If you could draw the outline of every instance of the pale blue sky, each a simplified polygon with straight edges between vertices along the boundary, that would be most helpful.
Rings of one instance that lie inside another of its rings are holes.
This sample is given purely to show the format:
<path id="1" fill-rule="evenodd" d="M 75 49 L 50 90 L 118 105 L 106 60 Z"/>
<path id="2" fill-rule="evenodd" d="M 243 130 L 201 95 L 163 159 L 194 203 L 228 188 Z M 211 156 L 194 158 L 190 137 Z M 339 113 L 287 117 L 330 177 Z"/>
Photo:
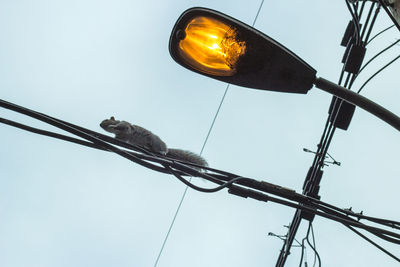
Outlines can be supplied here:
<path id="1" fill-rule="evenodd" d="M 91 0 L 47 1 L 1 0 L 0 5 L 0 95 L 3 99 L 100 132 L 99 122 L 112 115 L 142 126 L 156 133 L 170 146 L 199 152 L 227 84 L 193 73 L 176 64 L 168 54 L 169 35 L 176 20 L 183 11 L 196 5 L 216 9 L 249 24 L 254 20 L 260 1 L 171 1 L 95 1 Z M 116 155 L 28 133 L 0 124 L 1 147 L 0 166 L 0 267 L 103 266 L 153 266 L 166 233 L 185 187 L 173 177 L 146 169 Z M 302 152 L 303 147 L 315 150 L 324 126 L 331 97 L 315 88 L 304 96 L 260 91 L 231 86 L 203 154 L 212 167 L 292 188 L 299 192 L 314 155 Z M 263 203 L 230 195 L 225 190 L 211 195 L 189 190 L 158 266 L 238 266 L 274 266 L 282 244 L 278 238 L 268 237 L 268 231 L 284 235 L 294 213 L 293 209 L 270 203 Z M 342 167 L 330 166 L 326 168 L 321 185 L 322 200 L 343 208 L 351 207 L 368 215 L 400 220 L 398 204 L 399 172 L 398 166 L 400 145 L 398 132 L 363 110 L 357 109 L 348 131 L 337 130 L 329 153 L 342 163 Z M 338 46 L 350 16 L 343 1 L 313 0 L 265 1 L 255 27 L 283 44 L 317 69 L 318 75 L 336 82 L 342 66 L 340 62 L 344 48 Z M 399 266 L 396 262 L 338 223 L 317 217 L 314 222 L 317 246 L 324 266 Z M 378 76 L 364 89 L 363 94 L 399 115 L 398 62 Z M 400 33 L 393 28 L 371 44 L 367 51 L 367 59 L 400 37 Z M 399 53 L 398 45 L 366 69 L 354 85 L 356 89 L 375 71 Z M 46 129 L 58 131 L 52 127 L 0 108 L 0 116 Z M 299 266 L 300 248 L 293 248 L 286 266 Z M 376 24 L 375 33 L 391 24 L 382 10 Z M 379 240 L 380 244 L 398 255 L 399 247 Z M 304 238 L 306 223 L 302 223 L 297 239 Z M 314 256 L 308 248 L 307 257 L 310 266 Z M 210 184 L 199 182 L 203 187 Z"/>

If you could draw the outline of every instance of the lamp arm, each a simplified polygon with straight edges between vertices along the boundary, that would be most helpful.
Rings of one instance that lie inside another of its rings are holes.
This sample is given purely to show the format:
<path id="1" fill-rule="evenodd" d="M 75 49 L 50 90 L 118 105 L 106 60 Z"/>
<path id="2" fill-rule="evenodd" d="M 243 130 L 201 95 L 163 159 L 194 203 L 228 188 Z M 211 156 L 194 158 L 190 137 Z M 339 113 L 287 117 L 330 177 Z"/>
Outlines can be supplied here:
<path id="1" fill-rule="evenodd" d="M 314 83 L 315 86 L 320 89 L 338 97 L 363 109 L 379 118 L 389 124 L 393 127 L 400 131 L 400 117 L 376 103 L 363 96 L 356 93 L 336 84 L 325 79 L 320 77 L 317 77 Z"/>

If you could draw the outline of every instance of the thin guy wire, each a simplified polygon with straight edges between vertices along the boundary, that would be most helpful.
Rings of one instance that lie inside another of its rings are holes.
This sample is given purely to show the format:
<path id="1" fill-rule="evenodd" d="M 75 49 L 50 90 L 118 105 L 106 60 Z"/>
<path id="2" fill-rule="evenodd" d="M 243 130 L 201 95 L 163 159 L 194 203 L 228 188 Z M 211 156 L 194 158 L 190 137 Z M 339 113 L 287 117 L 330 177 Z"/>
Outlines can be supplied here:
<path id="1" fill-rule="evenodd" d="M 187 185 L 183 193 L 180 201 L 177 208 L 172 221 L 166 235 L 159 253 L 155 262 L 154 267 L 156 267 L 158 263 L 164 249 L 166 243 L 169 237 L 171 231 L 181 207 L 187 193 L 188 187 Z M 206 145 L 208 141 L 208 139 L 214 126 L 215 122 L 225 98 L 230 86 L 230 84 L 227 84 L 225 91 L 219 105 L 208 132 L 200 152 L 201 156 L 203 152 Z M 264 2 L 264 0 L 262 0 L 252 25 L 254 27 L 255 24 L 260 12 Z M 191 182 L 192 178 L 191 179 L 190 177 L 189 182 Z"/>
<path id="2" fill-rule="evenodd" d="M 166 243 L 169 237 L 171 231 L 179 212 L 183 202 L 186 196 L 189 186 L 186 186 L 179 203 L 166 235 L 159 253 L 155 262 L 154 267 L 156 267 L 163 251 Z M 201 156 L 203 152 L 211 132 L 213 128 L 217 117 L 226 95 L 229 88 L 230 84 L 227 84 L 225 91 L 221 100 L 218 108 L 212 122 L 206 137 L 200 152 Z M 191 182 L 192 178 L 191 176 L 189 179 L 189 183 Z"/>

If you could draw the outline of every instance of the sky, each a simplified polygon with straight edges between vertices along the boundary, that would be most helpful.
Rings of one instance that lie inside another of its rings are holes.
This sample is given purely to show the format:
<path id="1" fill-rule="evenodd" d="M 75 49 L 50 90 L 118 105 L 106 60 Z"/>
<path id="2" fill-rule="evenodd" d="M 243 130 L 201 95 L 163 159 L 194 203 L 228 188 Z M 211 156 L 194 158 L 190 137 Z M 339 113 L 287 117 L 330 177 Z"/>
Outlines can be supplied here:
<path id="1" fill-rule="evenodd" d="M 251 25 L 260 5 L 260 0 L 238 1 L 174 1 L 99 0 L 38 1 L 2 0 L 0 6 L 0 98 L 102 133 L 99 123 L 110 116 L 142 126 L 157 134 L 170 146 L 199 153 L 227 84 L 189 71 L 174 62 L 168 52 L 169 37 L 175 21 L 184 10 L 196 6 L 207 7 L 220 11 Z M 172 176 L 155 172 L 131 162 L 117 155 L 26 132 L 6 125 L 0 125 L 0 267 L 99 266 L 153 266 L 185 188 L 183 184 Z M 327 93 L 313 88 L 307 95 L 287 94 L 230 86 L 203 153 L 211 167 L 291 188 L 301 193 L 304 179 L 313 159 L 313 154 L 303 152 L 303 147 L 315 151 L 321 136 L 331 98 Z M 278 204 L 260 202 L 231 195 L 225 190 L 210 195 L 189 189 L 157 266 L 255 266 L 274 266 L 282 245 L 282 240 L 267 234 L 285 235 L 295 210 Z M 348 130 L 336 130 L 329 152 L 342 165 L 325 167 L 320 192 L 322 200 L 339 207 L 362 211 L 367 215 L 396 220 L 400 218 L 398 203 L 399 174 L 398 163 L 400 147 L 398 131 L 362 109 L 357 109 Z M 339 44 L 350 17 L 344 1 L 312 0 L 273 1 L 265 0 L 254 27 L 286 46 L 316 69 L 318 75 L 334 82 L 338 81 L 344 49 Z M 399 266 L 396 262 L 340 224 L 317 216 L 313 223 L 317 247 L 323 266 Z M 364 89 L 362 94 L 399 115 L 398 61 L 373 79 Z M 400 53 L 397 45 L 369 66 L 357 79 L 354 88 L 358 89 L 369 76 Z M 366 60 L 398 39 L 400 34 L 396 29 L 391 29 L 368 45 Z M 59 133 L 63 132 L 50 126 L 0 107 L 0 117 Z M 373 34 L 392 24 L 382 9 L 379 15 Z M 299 266 L 301 249 L 294 246 L 285 266 Z M 399 257 L 399 247 L 384 241 L 373 239 Z M 296 236 L 299 241 L 305 236 L 307 224 L 304 220 Z M 315 257 L 308 246 L 306 256 L 309 266 Z M 199 186 L 212 187 L 210 182 L 196 181 Z"/>

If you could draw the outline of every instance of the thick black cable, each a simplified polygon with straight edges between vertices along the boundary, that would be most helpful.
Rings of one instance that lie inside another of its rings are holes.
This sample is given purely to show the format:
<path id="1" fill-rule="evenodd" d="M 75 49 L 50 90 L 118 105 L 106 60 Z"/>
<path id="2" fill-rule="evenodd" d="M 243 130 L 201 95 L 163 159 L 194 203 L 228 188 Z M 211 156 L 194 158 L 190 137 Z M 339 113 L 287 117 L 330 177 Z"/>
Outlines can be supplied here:
<path id="1" fill-rule="evenodd" d="M 359 20 L 360 22 L 363 12 L 366 2 L 366 0 L 363 0 L 361 7 L 359 12 L 357 12 Z M 356 4 L 357 8 L 358 6 L 358 1 Z M 355 9 L 358 10 L 358 9 L 359 8 Z"/>
<path id="2" fill-rule="evenodd" d="M 1 123 L 18 128 L 37 134 L 55 138 L 70 142 L 89 147 L 102 150 L 109 151 L 102 147 L 94 144 L 94 143 L 79 139 L 60 134 L 59 134 L 52 132 L 43 130 L 25 125 L 14 121 L 8 120 L 4 118 L 0 118 L 0 123 Z"/>
<path id="3" fill-rule="evenodd" d="M 325 156 L 328 151 L 329 146 L 336 128 L 334 125 L 336 120 L 335 120 L 331 121 L 331 117 L 338 103 L 338 99 L 335 99 L 335 101 L 332 105 L 331 113 L 327 120 L 321 140 L 318 146 L 318 149 L 311 167 L 311 173 L 310 178 L 311 182 L 315 180 L 315 177 L 317 173 L 317 168 L 322 168 Z M 353 13 L 349 4 L 346 0 L 346 3 L 353 18 L 353 22 L 355 25 L 356 33 L 356 39 L 359 35 L 360 30 L 358 27 L 360 22 L 355 18 L 355 14 Z M 282 264 L 287 256 L 286 250 L 284 251 L 285 247 L 284 246 L 277 264 Z M 375 22 L 378 10 L 377 12 L 376 10 L 374 18 L 367 34 L 367 38 L 369 35 Z M 339 82 L 340 85 L 344 74 L 344 65 L 342 71 L 340 75 Z M 298 218 L 299 213 L 297 211 L 293 222 L 294 223 L 298 223 L 299 220 L 296 221 Z M 356 76 L 353 74 L 349 87 L 354 83 Z M 340 111 L 342 101 L 340 101 L 340 105 L 336 112 L 336 119 L 337 115 Z M 346 81 L 348 81 L 349 73 Z M 346 83 L 343 87 L 347 87 Z M 283 259 L 281 257 L 284 252 Z M 365 43 L 360 44 L 365 46 Z M 361 14 L 357 17 L 360 18 Z M 363 4 L 366 2 L 364 0 Z"/>
<path id="4" fill-rule="evenodd" d="M 356 44 L 360 44 L 360 27 L 357 15 L 355 13 L 351 7 L 348 0 L 345 0 L 345 2 L 350 13 L 352 17 L 354 26 L 356 30 L 355 34 L 356 40 Z"/>
<path id="5" fill-rule="evenodd" d="M 367 230 L 369 232 L 382 239 L 392 243 L 399 244 L 400 246 L 400 234 L 395 233 L 387 230 L 374 227 L 373 227 Z M 330 209 L 325 208 L 327 207 L 318 206 L 318 210 L 319 209 L 332 215 L 339 218 L 344 219 L 343 224 L 347 225 L 348 221 L 350 221 L 353 223 L 359 222 L 359 220 L 354 219 L 347 216 L 339 212 L 333 211 Z M 386 236 L 389 235 L 393 237 Z"/>
<path id="6" fill-rule="evenodd" d="M 248 178 L 241 178 L 237 177 L 236 179 L 231 180 L 224 184 L 225 187 L 232 184 L 234 181 L 240 182 L 240 180 L 250 179 Z M 303 206 L 297 205 L 298 206 L 288 205 L 289 202 L 284 202 L 278 201 L 279 204 L 280 203 L 289 206 L 294 207 L 306 209 L 308 209 Z M 336 219 L 333 217 L 328 216 L 330 215 L 325 215 L 321 213 L 317 214 L 319 215 L 328 218 L 332 219 Z M 270 198 L 272 197 L 268 198 L 273 202 L 277 202 L 276 200 L 274 201 L 274 198 Z M 346 221 L 342 221 L 344 220 L 340 221 L 346 223 Z M 193 188 L 197 190 L 199 189 L 197 188 Z M 367 231 L 370 228 L 366 228 Z M 351 221 L 347 223 L 352 223 Z M 373 232 L 377 232 L 376 230 Z M 308 210 L 310 211 L 309 207 Z M 364 226 L 363 228 L 365 228 Z M 311 210 L 312 212 L 312 209 Z"/>
<path id="7" fill-rule="evenodd" d="M 388 220 L 357 214 L 349 210 L 341 209 L 317 199 L 313 199 L 309 197 L 304 197 L 309 201 L 315 203 L 319 208 L 323 208 L 327 212 L 337 212 L 336 214 L 341 214 L 344 216 L 354 216 L 357 220 L 364 219 L 393 228 L 399 229 L 400 222 Z M 38 129 L 14 122 L 6 119 L 0 118 L 0 122 L 29 131 L 40 134 L 79 144 L 93 148 L 108 151 L 102 147 L 89 142 L 55 133 Z M 237 175 L 214 169 L 212 170 L 227 174 L 229 176 L 223 179 L 225 183 L 218 180 L 221 176 L 205 174 L 203 178 L 219 184 L 225 184 L 225 188 L 234 182 L 244 185 L 249 185 L 249 183 L 241 182 L 242 181 L 248 181 L 253 179 L 241 177 Z M 193 176 L 197 171 L 190 168 L 188 168 L 181 163 L 173 163 L 154 157 L 135 153 L 137 157 L 142 157 L 142 159 L 156 161 L 157 163 L 164 164 L 171 163 L 172 166 L 180 169 L 178 173 L 175 169 L 173 174 Z M 161 168 L 157 171 L 161 171 L 165 173 L 170 173 L 172 172 Z M 204 189 L 211 191 L 219 191 L 215 189 Z M 187 173 L 188 170 L 193 173 Z M 199 191 L 204 190 L 201 187 Z M 132 152 L 125 151 L 128 153 L 134 153 Z M 273 194 L 273 191 L 269 192 Z M 279 196 L 283 197 L 285 196 L 281 195 Z"/>
<path id="8" fill-rule="evenodd" d="M 392 60 L 377 71 L 366 80 L 362 85 L 357 92 L 358 93 L 360 93 L 365 86 L 377 75 L 382 71 L 393 63 L 398 59 L 400 58 L 400 55 L 399 55 Z"/>
<path id="9" fill-rule="evenodd" d="M 341 108 L 343 102 L 344 101 L 338 98 L 335 98 L 334 102 L 332 106 L 331 112 L 328 117 L 327 122 L 329 125 L 327 131 L 324 131 L 325 135 L 324 137 L 323 135 L 323 141 L 320 148 L 320 155 L 317 159 L 316 165 L 313 165 L 312 181 L 314 180 L 316 175 L 317 175 L 317 168 L 321 168 L 324 166 L 324 162 L 326 154 L 330 145 L 336 129 L 335 123 Z M 344 83 L 344 87 L 347 87 L 350 79 L 351 75 L 349 72 Z M 344 67 L 343 66 L 341 77 L 339 82 L 341 82 L 341 80 L 343 76 L 344 71 Z M 337 104 L 338 106 L 336 113 L 334 112 L 336 108 Z M 336 117 L 332 118 L 333 114 Z"/>
<path id="10" fill-rule="evenodd" d="M 324 209 L 326 208 L 330 210 L 330 212 L 337 212 L 346 216 L 356 217 L 354 218 L 359 221 L 359 220 L 363 219 L 379 224 L 399 230 L 400 230 L 400 222 L 392 220 L 388 220 L 364 215 L 359 213 L 355 213 L 350 210 L 346 209 L 341 209 L 325 202 L 321 201 L 318 199 L 315 199 L 311 200 L 312 203 L 318 205 L 318 207 Z"/>
<path id="11" fill-rule="evenodd" d="M 325 125 L 319 144 L 318 143 L 316 154 L 311 165 L 310 182 L 314 181 L 317 174 L 317 170 L 321 167 L 321 161 L 322 163 L 324 159 L 323 155 L 323 152 L 325 152 L 325 148 L 326 142 L 328 138 L 331 134 L 332 128 L 333 126 L 331 122 L 331 117 L 336 106 L 338 100 L 336 97 L 335 101 L 332 106 L 332 110 L 327 119 Z M 345 70 L 345 69 L 343 65 L 340 75 L 339 79 L 338 84 L 341 85 Z M 339 112 L 339 108 L 338 111 L 336 112 Z"/>
<path id="12" fill-rule="evenodd" d="M 392 241 L 386 240 L 393 243 L 400 244 L 400 234 L 399 234 L 382 229 L 376 227 L 363 224 L 355 220 L 341 216 L 336 215 L 323 212 L 316 210 L 314 206 L 312 207 L 292 202 L 267 195 L 260 193 L 265 199 L 262 198 L 257 200 L 265 201 L 269 201 L 280 204 L 290 207 L 306 211 L 325 218 L 347 225 L 352 226 L 366 230 L 371 233 L 379 236 L 380 235 L 390 235 L 399 240 L 392 239 Z M 252 191 L 254 190 L 249 190 Z M 383 236 L 386 237 L 388 236 Z"/>
<path id="13" fill-rule="evenodd" d="M 379 245 L 375 242 L 364 235 L 352 227 L 350 226 L 345 226 L 349 229 L 373 245 L 383 252 L 391 257 L 397 261 L 400 262 L 400 258 L 397 257 L 381 246 Z"/>
<path id="14" fill-rule="evenodd" d="M 134 155 L 135 154 L 130 154 L 124 151 L 119 149 L 112 145 L 92 135 L 86 133 L 74 127 L 69 126 L 66 124 L 59 122 L 51 117 L 20 106 L 11 103 L 0 99 L 0 107 L 6 108 L 20 113 L 39 120 L 61 129 L 78 136 L 82 138 L 92 142 L 97 145 L 101 146 L 106 149 L 116 153 L 138 164 L 154 170 L 155 165 L 142 160 Z"/>
<path id="15" fill-rule="evenodd" d="M 193 184 L 185 179 L 179 174 L 169 167 L 166 168 L 175 176 L 175 177 L 186 185 L 195 190 L 206 193 L 212 193 L 217 192 L 227 187 L 228 187 L 239 180 L 244 178 L 242 178 L 240 177 L 232 179 L 230 181 L 223 183 L 220 184 L 220 186 L 213 188 L 208 189 L 206 188 L 199 187 Z"/>
<path id="16" fill-rule="evenodd" d="M 373 9 L 374 9 L 375 3 L 373 2 L 370 7 L 370 10 L 369 11 L 363 27 L 362 33 L 360 39 L 361 39 L 361 43 L 363 38 L 370 20 Z M 376 12 L 374 17 L 376 18 L 377 14 Z M 372 26 L 374 22 L 374 21 L 373 19 Z M 369 31 L 370 33 L 371 28 L 371 26 Z"/>
<path id="17" fill-rule="evenodd" d="M 183 171 L 189 171 L 193 172 L 198 173 L 197 171 L 192 169 L 193 168 L 189 168 L 183 164 L 174 162 L 171 164 L 176 164 L 178 167 L 182 167 L 187 168 Z M 380 229 L 374 228 L 369 228 L 366 226 L 368 228 L 363 227 L 361 227 L 368 230 L 373 229 L 372 233 L 378 233 L 382 232 Z M 244 183 L 240 181 L 242 180 L 243 181 L 253 180 L 252 179 L 246 178 L 242 178 L 240 179 L 236 179 L 237 182 Z M 342 218 L 339 222 L 349 223 L 349 221 L 345 219 Z M 320 215 L 329 218 L 334 219 L 336 218 L 332 217 L 320 213 Z M 203 174 L 198 175 L 207 178 L 209 178 L 209 175 Z M 357 224 L 357 228 L 358 227 L 362 224 Z M 383 232 L 384 235 L 385 234 L 389 232 L 387 232 Z M 350 223 L 354 223 L 352 222 L 350 221 Z M 389 234 L 390 235 L 391 235 L 390 231 Z M 274 190 L 271 191 L 274 192 Z M 165 163 L 164 161 L 163 163 Z M 236 177 L 238 177 L 237 175 Z"/>
<path id="18" fill-rule="evenodd" d="M 375 11 L 375 13 L 372 21 L 364 41 L 363 42 L 364 47 L 365 47 L 367 42 L 368 42 L 369 37 L 375 24 L 375 22 L 378 16 L 380 10 L 380 6 L 378 5 Z"/>
<path id="19" fill-rule="evenodd" d="M 113 152 L 99 145 L 90 142 L 64 135 L 40 129 L 32 127 L 13 121 L 2 118 L 0 118 L 0 123 L 1 123 L 21 129 L 37 134 L 59 139 L 62 140 L 81 145 L 92 148 L 109 152 Z M 206 167 L 191 163 L 177 160 L 163 156 L 159 155 L 140 154 L 140 153 L 124 150 L 123 151 L 130 154 L 143 160 L 150 161 L 161 164 L 166 164 L 166 163 L 174 165 L 179 164 L 186 164 L 190 167 L 211 169 Z M 153 164 L 153 170 L 160 172 L 169 174 L 170 172 L 164 168 Z M 113 138 L 116 144 L 117 146 L 120 141 Z M 126 146 L 128 147 L 131 145 L 127 144 Z M 150 151 L 146 153 L 151 153 Z M 182 174 L 187 174 L 182 172 Z M 214 169 L 213 170 L 218 171 Z"/>

